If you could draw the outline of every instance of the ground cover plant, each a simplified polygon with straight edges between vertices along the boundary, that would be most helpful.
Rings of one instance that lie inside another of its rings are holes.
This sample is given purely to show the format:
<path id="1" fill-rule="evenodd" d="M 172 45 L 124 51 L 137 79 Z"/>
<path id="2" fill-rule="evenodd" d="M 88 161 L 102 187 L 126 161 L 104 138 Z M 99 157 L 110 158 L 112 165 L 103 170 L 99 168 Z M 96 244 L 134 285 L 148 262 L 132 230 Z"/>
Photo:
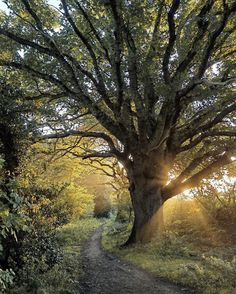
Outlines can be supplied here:
<path id="1" fill-rule="evenodd" d="M 170 280 L 176 283 L 193 288 L 199 293 L 226 293 L 230 294 L 236 292 L 236 286 L 235 282 L 236 274 L 236 257 L 235 235 L 228 235 L 227 229 L 232 222 L 231 216 L 224 216 L 224 222 L 223 226 L 217 226 L 215 222 L 208 218 L 202 222 L 203 212 L 192 200 L 185 200 L 181 199 L 174 201 L 166 207 L 163 212 L 175 214 L 174 222 L 172 218 L 173 216 L 169 214 L 170 220 L 166 222 L 166 226 L 162 236 L 145 245 L 139 244 L 125 249 L 121 247 L 131 228 L 131 224 L 117 223 L 107 224 L 103 237 L 103 245 L 105 249 L 116 254 L 123 259 L 139 266 L 151 272 L 158 277 Z M 219 214 L 219 219 L 222 225 L 222 220 Z"/>

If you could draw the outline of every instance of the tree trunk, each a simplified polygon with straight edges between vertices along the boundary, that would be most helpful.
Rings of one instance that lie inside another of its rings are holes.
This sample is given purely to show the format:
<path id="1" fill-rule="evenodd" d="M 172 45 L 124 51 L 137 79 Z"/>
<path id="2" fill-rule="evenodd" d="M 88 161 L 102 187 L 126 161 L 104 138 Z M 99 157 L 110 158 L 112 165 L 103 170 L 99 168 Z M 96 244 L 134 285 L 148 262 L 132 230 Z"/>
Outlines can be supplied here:
<path id="1" fill-rule="evenodd" d="M 132 231 L 127 241 L 124 246 L 139 242 L 144 243 L 150 241 L 154 237 L 162 233 L 164 227 L 163 214 L 163 206 L 162 189 L 167 180 L 167 171 L 163 160 L 159 158 L 149 157 L 145 156 L 145 158 L 140 159 L 133 163 L 131 168 L 128 171 L 128 176 L 130 183 L 130 192 L 134 213 L 134 219 Z"/>

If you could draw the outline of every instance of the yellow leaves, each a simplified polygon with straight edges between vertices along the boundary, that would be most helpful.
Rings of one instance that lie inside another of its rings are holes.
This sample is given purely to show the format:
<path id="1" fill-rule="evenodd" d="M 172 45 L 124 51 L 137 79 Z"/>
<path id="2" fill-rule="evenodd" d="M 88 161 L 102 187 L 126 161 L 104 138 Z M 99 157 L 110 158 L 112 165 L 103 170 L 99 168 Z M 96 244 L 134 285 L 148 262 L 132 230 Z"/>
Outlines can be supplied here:
<path id="1" fill-rule="evenodd" d="M 31 205 L 32 212 L 36 214 L 40 212 L 42 208 L 43 207 L 50 204 L 51 202 L 51 200 L 47 198 L 43 197 L 39 199 L 37 199 L 36 195 L 32 195 L 31 197 L 31 201 L 33 202 Z"/>
<path id="2" fill-rule="evenodd" d="M 12 52 L 9 50 L 5 50 L 4 52 L 4 50 L 0 52 L 0 59 L 6 61 L 11 61 L 12 57 Z"/>
<path id="3" fill-rule="evenodd" d="M 34 213 L 38 213 L 40 210 L 40 205 L 36 204 L 32 204 L 31 208 Z"/>
<path id="4" fill-rule="evenodd" d="M 98 19 L 105 17 L 107 13 L 105 9 L 102 9 L 102 6 L 98 11 L 97 9 L 94 15 L 95 18 Z"/>
<path id="5" fill-rule="evenodd" d="M 6 219 L 4 218 L 8 217 L 9 213 L 9 211 L 6 207 L 5 209 L 1 209 L 0 212 L 0 218 L 2 219 Z"/>
<path id="6" fill-rule="evenodd" d="M 23 188 L 27 188 L 29 185 L 29 179 L 27 178 L 24 178 L 20 179 L 19 183 L 20 181 L 20 186 Z"/>
<path id="7" fill-rule="evenodd" d="M 26 11 L 22 10 L 19 12 L 19 16 L 23 19 L 28 20 L 30 20 L 29 15 Z"/>
<path id="8" fill-rule="evenodd" d="M 44 101 L 40 100 L 36 100 L 35 99 L 34 104 L 37 109 L 39 109 L 44 105 Z"/>
<path id="9" fill-rule="evenodd" d="M 84 54 L 81 50 L 80 51 L 78 47 L 73 47 L 71 50 L 71 52 L 76 59 L 78 61 L 82 60 L 84 58 Z"/>
<path id="10" fill-rule="evenodd" d="M 51 203 L 51 201 L 47 198 L 43 198 L 40 203 L 42 205 L 47 205 Z"/>
<path id="11" fill-rule="evenodd" d="M 86 188 L 71 184 L 63 191 L 63 195 L 61 196 L 59 200 L 64 206 L 65 207 L 70 210 L 72 219 L 76 219 L 93 213 L 94 205 L 94 195 L 90 194 L 86 189 Z"/>

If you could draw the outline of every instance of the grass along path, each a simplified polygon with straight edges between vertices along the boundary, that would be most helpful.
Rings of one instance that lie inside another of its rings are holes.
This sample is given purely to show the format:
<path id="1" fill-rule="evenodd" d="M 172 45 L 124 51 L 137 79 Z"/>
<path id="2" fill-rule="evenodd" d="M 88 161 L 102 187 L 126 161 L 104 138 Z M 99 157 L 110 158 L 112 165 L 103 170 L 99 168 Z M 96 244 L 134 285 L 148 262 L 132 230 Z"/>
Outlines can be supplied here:
<path id="1" fill-rule="evenodd" d="M 145 245 L 138 245 L 123 249 L 118 248 L 127 239 L 129 232 L 129 227 L 116 223 L 109 223 L 104 230 L 102 243 L 104 248 L 117 256 L 122 260 L 136 265 L 150 272 L 156 276 L 191 288 L 195 288 L 197 293 L 202 294 L 236 294 L 236 247 L 234 246 L 227 248 L 228 246 L 211 248 L 199 248 L 179 237 L 173 234 L 169 233 L 161 240 L 152 242 Z"/>

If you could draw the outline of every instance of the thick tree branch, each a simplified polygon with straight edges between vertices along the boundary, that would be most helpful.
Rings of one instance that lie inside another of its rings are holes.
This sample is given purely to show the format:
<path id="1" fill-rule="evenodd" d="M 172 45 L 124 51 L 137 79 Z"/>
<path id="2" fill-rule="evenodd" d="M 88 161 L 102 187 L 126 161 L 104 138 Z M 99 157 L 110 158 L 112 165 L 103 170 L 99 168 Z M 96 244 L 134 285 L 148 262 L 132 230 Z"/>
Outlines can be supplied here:
<path id="1" fill-rule="evenodd" d="M 30 5 L 28 0 L 20 0 L 24 5 L 26 9 L 35 21 L 36 25 L 40 31 L 43 31 L 43 25 L 40 19 L 36 13 L 35 12 Z"/>
<path id="2" fill-rule="evenodd" d="M 121 18 L 119 9 L 121 8 L 121 3 L 117 2 L 117 0 L 110 0 L 110 4 L 114 21 L 115 25 L 114 35 L 115 37 L 115 49 L 113 61 L 113 66 L 114 66 L 117 83 L 118 99 L 117 103 L 118 113 L 119 114 L 123 103 L 124 97 L 123 89 L 124 85 L 123 79 L 122 76 L 121 64 L 122 58 L 121 56 L 122 50 L 123 37 L 122 36 L 122 20 Z"/>
<path id="3" fill-rule="evenodd" d="M 224 10 L 223 15 L 220 22 L 214 31 L 209 35 L 207 44 L 203 50 L 202 58 L 201 58 L 198 70 L 187 86 L 180 90 L 177 95 L 177 99 L 180 101 L 181 98 L 184 97 L 198 85 L 202 83 L 201 79 L 204 75 L 205 72 L 208 67 L 209 59 L 212 54 L 213 50 L 216 49 L 217 41 L 221 35 L 228 23 L 231 15 L 236 12 L 236 2 L 234 1 L 230 8 L 227 4 L 225 5 L 224 6 Z M 191 60 L 187 61 L 186 65 L 185 64 L 186 61 L 184 61 L 184 64 L 180 65 L 182 67 L 177 70 L 181 72 L 186 69 L 186 66 Z"/>
<path id="4" fill-rule="evenodd" d="M 111 109 L 113 109 L 113 107 L 112 103 L 109 99 L 106 92 L 106 88 L 104 83 L 102 75 L 99 68 L 98 61 L 98 60 L 94 51 L 88 40 L 82 32 L 81 32 L 76 24 L 73 19 L 69 11 L 67 1 L 65 0 L 61 0 L 61 1 L 66 18 L 70 24 L 73 29 L 75 33 L 85 46 L 87 49 L 92 59 L 93 64 L 98 80 L 99 84 L 99 88 L 100 88 L 103 95 L 104 100 Z"/>
<path id="5" fill-rule="evenodd" d="M 158 9 L 159 8 L 156 18 L 153 31 L 152 33 L 152 37 L 150 43 L 149 49 L 147 55 L 145 59 L 145 63 L 147 63 L 151 62 L 152 58 L 155 56 L 156 52 L 156 47 L 159 34 L 159 30 L 161 22 L 162 15 L 165 1 L 162 1 L 159 5 Z"/>
<path id="6" fill-rule="evenodd" d="M 179 143 L 181 144 L 187 140 L 188 139 L 193 137 L 198 134 L 200 134 L 199 136 L 188 145 L 184 146 L 180 148 L 180 152 L 187 150 L 195 146 L 200 142 L 206 137 L 211 136 L 231 136 L 232 132 L 224 131 L 219 131 L 219 132 L 214 130 L 210 131 L 210 129 L 219 123 L 221 123 L 224 118 L 229 114 L 235 111 L 236 111 L 236 103 L 235 103 L 219 112 L 215 117 L 208 122 L 202 125 L 200 125 L 201 122 L 207 120 L 209 114 L 208 112 L 198 116 L 192 121 L 191 122 L 191 130 L 187 125 L 186 130 L 182 130 L 180 134 L 179 135 Z"/>
<path id="7" fill-rule="evenodd" d="M 210 34 L 206 47 L 205 46 L 203 57 L 198 70 L 197 77 L 197 78 L 201 78 L 204 74 L 208 64 L 209 59 L 214 48 L 217 40 L 221 33 L 222 33 L 228 22 L 230 15 L 236 11 L 236 2 L 234 2 L 230 8 L 229 8 L 227 4 L 224 5 L 224 12 L 221 21 L 216 29 Z"/>
<path id="8" fill-rule="evenodd" d="M 49 74 L 43 73 L 39 71 L 36 70 L 28 65 L 21 63 L 10 61 L 0 60 L 0 66 L 12 67 L 16 69 L 22 70 L 26 72 L 30 73 L 34 76 L 46 81 L 48 81 L 57 86 L 65 90 L 68 94 L 74 95 L 77 93 L 72 92 L 62 81 Z"/>
<path id="9" fill-rule="evenodd" d="M 187 190 L 198 186 L 202 180 L 210 176 L 211 174 L 219 169 L 224 166 L 229 164 L 233 162 L 231 158 L 231 154 L 230 153 L 226 153 L 218 157 L 218 159 L 217 159 L 202 170 L 195 174 L 193 176 L 179 184 L 172 187 L 171 183 L 163 189 L 162 193 L 164 201 Z"/>
<path id="10" fill-rule="evenodd" d="M 97 158 L 105 158 L 114 157 L 114 153 L 110 152 L 105 152 L 103 153 L 99 152 L 95 152 L 93 153 L 89 153 L 85 155 L 82 156 L 82 159 Z"/>
<path id="11" fill-rule="evenodd" d="M 108 145 L 110 149 L 110 152 L 114 155 L 118 157 L 121 156 L 121 153 L 117 150 L 111 137 L 104 133 L 100 132 L 78 131 L 80 130 L 72 130 L 67 132 L 61 133 L 56 133 L 52 134 L 44 135 L 39 138 L 41 140 L 56 139 L 61 138 L 65 138 L 71 136 L 77 136 L 89 138 L 103 139 Z"/>
<path id="12" fill-rule="evenodd" d="M 176 38 L 176 34 L 175 29 L 176 29 L 174 17 L 175 17 L 175 13 L 176 13 L 178 9 L 180 4 L 180 0 L 173 0 L 172 3 L 171 7 L 168 13 L 168 17 L 169 35 L 169 40 L 164 54 L 162 68 L 163 66 L 163 76 L 166 83 L 168 83 L 170 78 L 169 67 L 170 57 L 173 50 Z"/>
<path id="13" fill-rule="evenodd" d="M 204 153 L 205 148 L 204 146 L 196 153 L 198 154 L 202 154 L 198 156 L 196 154 L 194 158 L 187 167 L 181 172 L 179 176 L 178 176 L 173 180 L 171 182 L 168 186 L 170 190 L 170 187 L 174 188 L 180 184 L 186 179 L 202 164 L 206 162 L 210 159 L 212 162 L 212 158 L 216 158 L 220 156 L 224 152 L 224 148 L 217 147 L 219 148 L 215 149 L 214 149 Z M 233 145 L 232 149 L 235 149 Z"/>
<path id="14" fill-rule="evenodd" d="M 136 46 L 134 40 L 132 36 L 129 28 L 124 24 L 123 23 L 123 28 L 125 36 L 126 43 L 128 48 L 128 70 L 130 82 L 130 87 L 131 93 L 135 106 L 137 114 L 138 124 L 138 129 L 140 137 L 141 140 L 145 139 L 146 128 L 147 122 L 147 118 L 145 115 L 144 108 L 145 108 L 143 103 L 142 102 L 142 97 L 139 92 L 138 77 L 137 61 Z"/>
<path id="15" fill-rule="evenodd" d="M 101 46 L 105 53 L 105 55 L 110 64 L 111 63 L 110 56 L 109 57 L 109 52 L 103 41 L 100 36 L 93 24 L 88 14 L 78 1 L 75 0 L 75 2 L 79 10 L 82 14 L 88 23 L 91 29 Z"/>
<path id="16" fill-rule="evenodd" d="M 201 142 L 206 138 L 211 137 L 235 137 L 236 139 L 236 131 L 207 131 L 198 136 L 197 138 L 193 140 L 188 144 L 181 147 L 179 149 L 177 152 L 178 153 L 180 153 L 191 149 L 197 145 Z"/>
<path id="17" fill-rule="evenodd" d="M 21 37 L 10 32 L 0 28 L 0 34 L 4 35 L 14 41 L 22 45 L 28 46 L 38 51 L 39 52 L 55 58 L 62 62 L 63 64 L 67 63 L 66 64 L 67 69 L 69 65 L 64 58 L 68 59 L 68 60 L 73 63 L 78 70 L 92 81 L 99 92 L 106 102 L 110 109 L 114 108 L 113 107 L 112 103 L 111 103 L 106 94 L 101 87 L 101 86 L 94 77 L 92 73 L 82 68 L 78 61 L 75 60 L 72 56 L 67 53 L 67 54 L 58 52 L 58 48 L 56 52 L 50 48 L 42 46 L 34 42 L 30 41 L 27 39 Z M 73 74 L 76 85 L 77 84 L 77 80 L 72 69 L 73 68 L 69 68 L 70 72 Z"/>
<path id="18" fill-rule="evenodd" d="M 36 12 L 33 10 L 28 0 L 21 0 L 23 3 L 28 13 L 32 16 L 36 23 L 36 26 L 38 30 L 41 34 L 45 41 L 50 47 L 51 49 L 51 54 L 49 55 L 56 57 L 59 62 L 63 65 L 70 74 L 71 75 L 71 79 L 73 82 L 75 86 L 79 86 L 76 74 L 72 66 L 67 61 L 59 48 L 52 37 L 44 30 L 43 25 L 43 24 L 40 19 Z M 38 46 L 38 50 L 40 49 Z"/>
<path id="19" fill-rule="evenodd" d="M 202 8 L 200 12 L 197 17 L 198 21 L 198 31 L 191 45 L 191 47 L 186 56 L 181 62 L 177 68 L 172 80 L 179 74 L 183 72 L 187 69 L 188 66 L 194 58 L 197 53 L 200 42 L 204 37 L 207 31 L 208 25 L 209 27 L 209 22 L 204 19 L 211 9 L 215 1 L 211 0 L 210 1 L 206 1 L 205 5 Z"/>
<path id="20" fill-rule="evenodd" d="M 47 55 L 56 57 L 56 54 L 49 48 L 42 46 L 38 44 L 27 39 L 20 37 L 22 36 L 16 35 L 14 34 L 1 28 L 0 29 L 0 35 L 3 35 L 12 40 L 13 40 L 19 44 L 36 49 L 38 51 Z"/>
<path id="21" fill-rule="evenodd" d="M 114 144 L 112 140 L 109 136 L 104 133 L 100 132 L 89 132 L 76 130 L 72 130 L 67 132 L 62 133 L 58 133 L 52 134 L 44 135 L 40 137 L 41 140 L 50 139 L 61 138 L 65 138 L 71 136 L 92 137 L 95 138 L 101 138 L 105 140 L 113 149 L 114 145 Z"/>
<path id="22" fill-rule="evenodd" d="M 155 113 L 154 106 L 158 99 L 158 95 L 156 95 L 155 90 L 153 79 L 152 75 L 150 71 L 150 67 L 156 55 L 158 54 L 157 49 L 158 36 L 159 36 L 161 20 L 164 6 L 164 1 L 162 1 L 159 6 L 159 8 L 155 22 L 152 37 L 147 55 L 144 62 L 145 75 L 144 84 L 144 99 L 146 106 L 146 116 L 148 116 L 151 112 L 153 117 L 155 116 L 154 111 Z M 148 130 L 149 134 L 150 135 L 152 131 L 153 119 L 150 118 Z"/>
<path id="23" fill-rule="evenodd" d="M 65 92 L 61 92 L 59 93 L 54 93 L 56 94 L 48 93 L 42 93 L 36 96 L 29 96 L 25 95 L 24 94 L 23 99 L 28 100 L 38 100 L 47 98 L 50 102 L 51 101 L 55 100 L 59 98 L 66 97 L 67 95 L 67 93 Z"/>

